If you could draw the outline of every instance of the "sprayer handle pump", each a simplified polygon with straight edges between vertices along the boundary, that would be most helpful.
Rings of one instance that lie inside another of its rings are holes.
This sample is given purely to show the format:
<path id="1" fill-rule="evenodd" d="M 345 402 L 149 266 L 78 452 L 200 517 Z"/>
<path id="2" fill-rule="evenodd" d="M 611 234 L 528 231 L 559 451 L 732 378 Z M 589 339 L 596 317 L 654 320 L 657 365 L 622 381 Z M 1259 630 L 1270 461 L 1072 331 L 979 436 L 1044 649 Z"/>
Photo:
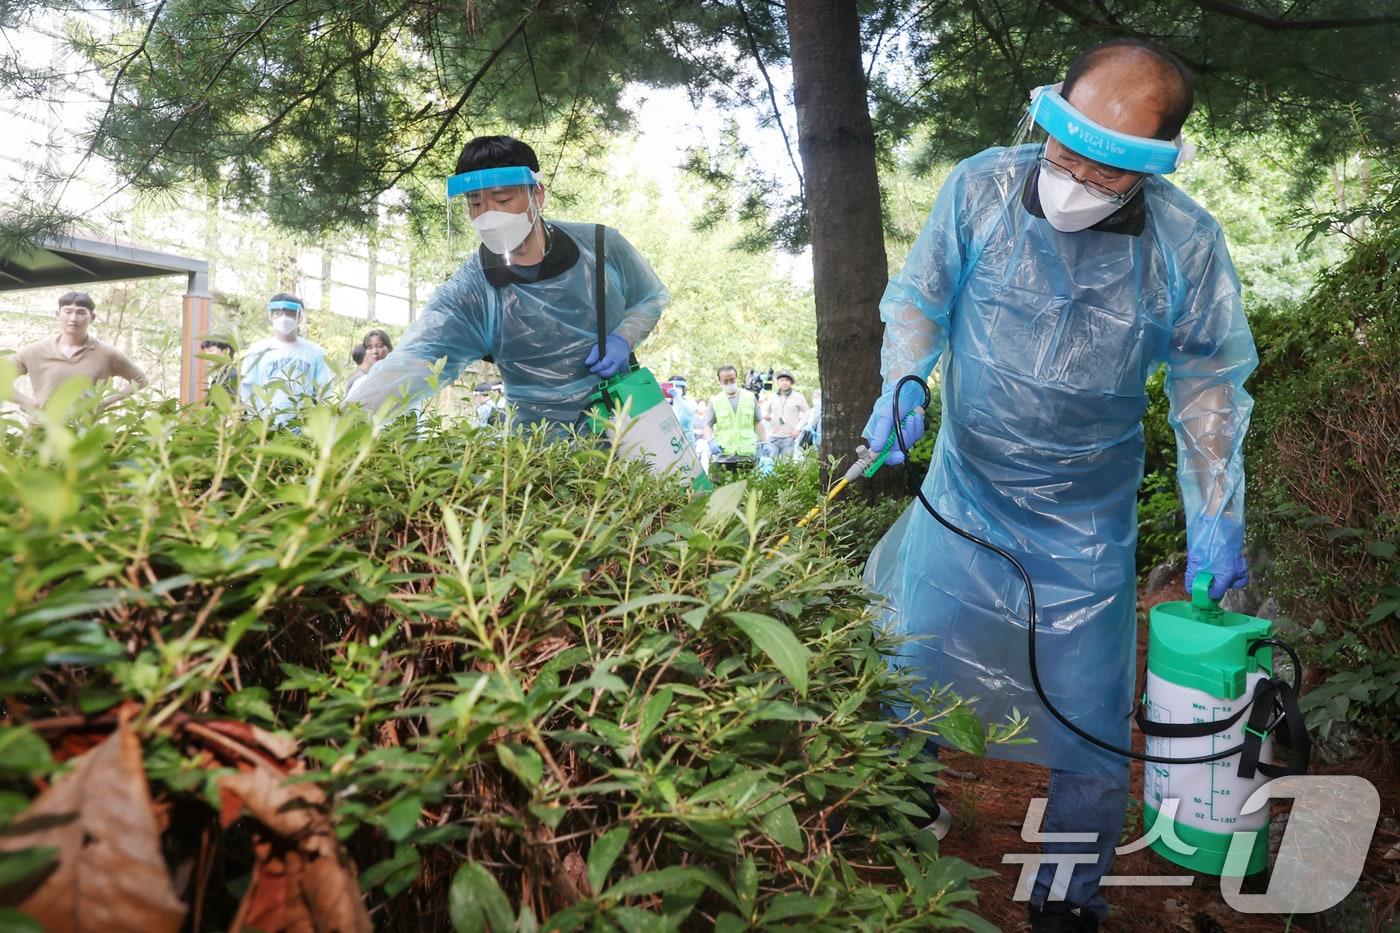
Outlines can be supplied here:
<path id="1" fill-rule="evenodd" d="M 1210 613 L 1219 613 L 1221 609 L 1219 600 L 1210 597 L 1210 591 L 1214 578 L 1213 574 L 1207 571 L 1200 571 L 1194 576 L 1191 594 L 1191 603 L 1193 608 L 1199 612 Z"/>

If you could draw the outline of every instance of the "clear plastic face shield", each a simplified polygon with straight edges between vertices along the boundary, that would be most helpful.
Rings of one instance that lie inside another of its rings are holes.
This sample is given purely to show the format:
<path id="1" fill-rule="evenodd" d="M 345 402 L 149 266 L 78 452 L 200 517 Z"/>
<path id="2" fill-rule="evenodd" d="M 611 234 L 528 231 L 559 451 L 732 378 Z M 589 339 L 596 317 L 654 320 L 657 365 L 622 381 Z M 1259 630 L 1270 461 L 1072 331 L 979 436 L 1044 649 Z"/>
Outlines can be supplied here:
<path id="1" fill-rule="evenodd" d="M 1088 118 L 1059 94 L 1060 84 L 1035 88 L 1026 114 L 1018 128 L 1014 146 L 1039 143 L 1037 190 L 1046 219 L 1059 231 L 1072 232 L 1088 228 L 1114 213 L 1135 195 L 1149 175 L 1171 173 L 1194 157 L 1195 148 L 1179 135 L 1173 141 L 1135 136 L 1110 129 Z M 1014 192 L 1007 191 L 1008 204 Z"/>
<path id="2" fill-rule="evenodd" d="M 447 215 L 449 252 L 454 255 L 463 243 L 484 245 L 484 264 L 488 266 L 531 265 L 541 262 L 547 249 L 547 229 L 542 216 L 543 189 L 538 174 L 523 166 L 484 169 L 455 175 L 447 180 Z"/>
<path id="3" fill-rule="evenodd" d="M 269 320 L 274 331 L 285 338 L 294 334 L 303 326 L 305 315 L 304 308 L 300 303 L 286 300 L 275 300 L 268 303 L 268 310 Z"/>

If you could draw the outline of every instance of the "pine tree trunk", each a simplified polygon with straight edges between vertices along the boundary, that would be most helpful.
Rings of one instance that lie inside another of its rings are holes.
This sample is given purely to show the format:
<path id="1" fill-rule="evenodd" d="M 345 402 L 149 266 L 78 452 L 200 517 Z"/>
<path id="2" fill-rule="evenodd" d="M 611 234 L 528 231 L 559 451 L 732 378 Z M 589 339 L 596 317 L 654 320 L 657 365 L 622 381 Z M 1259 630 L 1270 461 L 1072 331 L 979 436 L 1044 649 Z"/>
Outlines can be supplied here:
<path id="1" fill-rule="evenodd" d="M 818 357 L 822 387 L 822 458 L 833 455 L 848 464 L 871 407 L 880 392 L 879 354 L 882 329 L 877 307 L 888 277 L 874 135 L 870 119 L 862 61 L 857 4 L 852 0 L 789 0 L 786 9 L 792 62 L 799 145 L 811 222 Z"/>

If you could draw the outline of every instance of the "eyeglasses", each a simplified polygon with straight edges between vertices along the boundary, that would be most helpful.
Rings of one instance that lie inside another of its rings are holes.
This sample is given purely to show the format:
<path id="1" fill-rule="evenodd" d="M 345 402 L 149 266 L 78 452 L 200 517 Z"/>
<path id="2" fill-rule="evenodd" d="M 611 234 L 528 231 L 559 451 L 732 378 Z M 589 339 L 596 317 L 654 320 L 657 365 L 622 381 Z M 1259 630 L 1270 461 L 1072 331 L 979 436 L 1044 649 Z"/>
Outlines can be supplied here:
<path id="1" fill-rule="evenodd" d="M 1126 193 L 1121 193 L 1098 182 L 1087 179 L 1079 180 L 1071 170 L 1059 164 L 1043 154 L 1037 158 L 1042 167 L 1057 178 L 1082 185 L 1092 196 L 1104 201 L 1121 205 L 1127 202 L 1137 190 L 1142 181 L 1141 177 Z"/>

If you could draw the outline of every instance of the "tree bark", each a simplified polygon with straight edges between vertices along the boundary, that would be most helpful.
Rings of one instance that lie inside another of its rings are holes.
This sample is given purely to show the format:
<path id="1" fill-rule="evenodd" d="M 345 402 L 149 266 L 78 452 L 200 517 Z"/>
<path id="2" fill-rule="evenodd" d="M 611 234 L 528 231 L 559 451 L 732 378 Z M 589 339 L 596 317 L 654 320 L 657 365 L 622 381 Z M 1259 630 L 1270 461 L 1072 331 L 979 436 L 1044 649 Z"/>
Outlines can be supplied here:
<path id="1" fill-rule="evenodd" d="M 849 464 L 872 405 L 881 390 L 879 361 L 882 330 L 877 308 L 888 278 L 874 135 L 869 113 L 856 0 L 788 0 L 786 10 L 792 64 L 799 147 L 810 214 L 818 359 L 822 388 L 822 458 L 834 455 Z"/>

